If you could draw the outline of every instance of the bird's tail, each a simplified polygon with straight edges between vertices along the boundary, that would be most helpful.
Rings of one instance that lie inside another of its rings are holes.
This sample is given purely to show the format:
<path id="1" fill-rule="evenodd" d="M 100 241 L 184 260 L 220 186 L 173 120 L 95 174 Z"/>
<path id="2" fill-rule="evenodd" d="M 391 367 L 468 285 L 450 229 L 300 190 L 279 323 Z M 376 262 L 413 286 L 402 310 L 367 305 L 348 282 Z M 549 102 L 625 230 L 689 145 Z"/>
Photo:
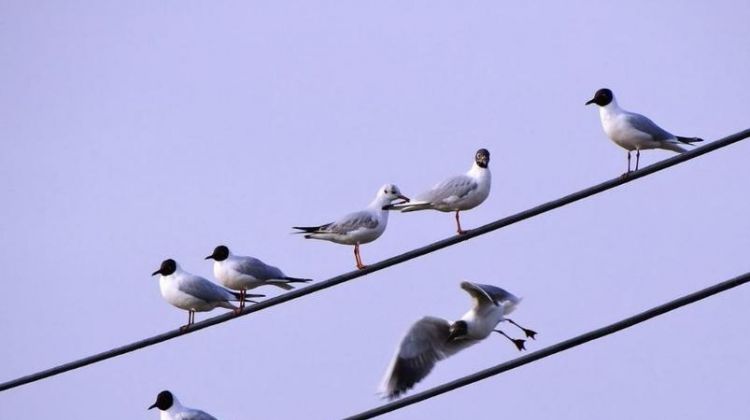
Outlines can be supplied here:
<path id="1" fill-rule="evenodd" d="M 289 283 L 306 283 L 312 281 L 312 279 L 308 279 L 289 277 L 284 277 L 268 281 L 268 284 L 278 287 L 285 290 L 291 290 L 295 288 Z"/>
<path id="2" fill-rule="evenodd" d="M 255 303 L 257 303 L 249 300 L 250 298 L 254 298 L 265 297 L 265 295 L 261 294 L 252 294 L 246 293 L 245 296 L 245 300 L 248 301 Z M 233 296 L 238 300 L 240 300 L 241 296 L 240 292 L 232 292 Z"/>
<path id="3" fill-rule="evenodd" d="M 291 228 L 299 230 L 299 232 L 294 232 L 292 233 L 298 234 L 311 233 L 315 233 L 326 228 L 326 227 L 330 226 L 330 223 L 326 224 L 320 225 L 319 226 L 297 227 L 293 227 Z"/>
<path id="4" fill-rule="evenodd" d="M 697 137 L 687 137 L 675 136 L 678 141 L 682 143 L 692 145 L 692 143 L 700 142 L 705 141 L 701 138 Z"/>

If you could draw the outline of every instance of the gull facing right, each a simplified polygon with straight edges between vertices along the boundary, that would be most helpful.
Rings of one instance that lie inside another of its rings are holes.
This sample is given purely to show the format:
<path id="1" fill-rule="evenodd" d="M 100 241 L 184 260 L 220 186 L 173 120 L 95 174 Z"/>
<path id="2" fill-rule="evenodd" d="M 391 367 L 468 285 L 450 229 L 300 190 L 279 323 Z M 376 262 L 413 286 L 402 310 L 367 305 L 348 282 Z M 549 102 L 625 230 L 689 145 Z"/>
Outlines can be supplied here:
<path id="1" fill-rule="evenodd" d="M 663 149 L 683 153 L 688 151 L 681 146 L 703 141 L 703 139 L 696 137 L 686 137 L 676 136 L 661 128 L 648 118 L 640 114 L 629 112 L 619 107 L 612 91 L 606 88 L 602 88 L 595 93 L 594 97 L 584 104 L 588 105 L 593 103 L 599 106 L 599 112 L 602 126 L 606 134 L 613 142 L 627 150 L 628 169 L 624 175 L 631 173 L 631 151 L 636 150 L 636 159 L 635 172 L 639 166 L 640 149 Z"/>
<path id="2" fill-rule="evenodd" d="M 418 195 L 411 202 L 391 205 L 387 208 L 407 212 L 430 209 L 445 212 L 454 212 L 458 235 L 466 232 L 461 227 L 459 215 L 460 211 L 469 210 L 481 204 L 489 196 L 491 185 L 491 173 L 488 167 L 490 156 L 488 149 L 480 149 L 476 152 L 474 161 L 470 169 L 467 173 L 449 178 L 437 184 L 429 190 Z"/>
<path id="3" fill-rule="evenodd" d="M 395 200 L 399 199 L 409 202 L 408 198 L 402 195 L 398 187 L 393 184 L 385 184 L 378 191 L 375 197 L 368 207 L 364 210 L 348 214 L 334 222 L 317 226 L 303 227 L 292 227 L 301 231 L 296 233 L 304 234 L 304 238 L 326 240 L 339 244 L 354 245 L 354 254 L 357 268 L 362 269 L 366 267 L 362 262 L 359 250 L 360 245 L 374 241 L 384 233 L 388 220 L 388 212 L 386 207 Z"/>
<path id="4" fill-rule="evenodd" d="M 499 322 L 506 321 L 522 329 L 528 338 L 535 338 L 536 332 L 522 327 L 504 316 L 513 311 L 521 299 L 501 288 L 495 286 L 472 283 L 465 281 L 460 286 L 473 297 L 473 307 L 459 320 L 452 323 L 444 319 L 428 316 L 416 322 L 402 339 L 388 368 L 378 391 L 386 398 L 391 399 L 398 398 L 430 373 L 436 362 L 452 355 L 486 338 L 494 331 L 512 341 L 519 351 L 525 350 L 523 339 L 513 339 L 500 330 L 495 328 Z"/>
<path id="5" fill-rule="evenodd" d="M 157 398 L 155 403 L 151 405 L 148 409 L 157 408 L 161 411 L 160 416 L 160 420 L 217 420 L 216 418 L 201 410 L 189 408 L 181 405 L 178 399 L 169 390 L 164 390 L 158 394 Z"/>
<path id="6" fill-rule="evenodd" d="M 185 271 L 172 259 L 162 261 L 160 268 L 152 273 L 152 275 L 160 274 L 160 291 L 163 298 L 169 303 L 181 309 L 188 311 L 189 315 L 188 323 L 179 328 L 184 331 L 194 323 L 194 313 L 210 311 L 217 307 L 221 307 L 234 310 L 238 315 L 241 310 L 229 302 L 238 301 L 243 297 L 239 293 L 233 292 L 215 284 L 204 278 Z M 265 297 L 261 294 L 246 294 L 245 297 Z"/>
<path id="7" fill-rule="evenodd" d="M 287 290 L 293 290 L 291 283 L 304 283 L 312 281 L 311 279 L 288 277 L 278 268 L 267 264 L 256 258 L 245 256 L 238 256 L 233 254 L 226 245 L 219 245 L 214 249 L 213 253 L 204 259 L 214 259 L 213 269 L 214 275 L 224 286 L 234 290 L 240 290 L 240 308 L 244 308 L 246 290 L 265 285 L 272 285 Z"/>

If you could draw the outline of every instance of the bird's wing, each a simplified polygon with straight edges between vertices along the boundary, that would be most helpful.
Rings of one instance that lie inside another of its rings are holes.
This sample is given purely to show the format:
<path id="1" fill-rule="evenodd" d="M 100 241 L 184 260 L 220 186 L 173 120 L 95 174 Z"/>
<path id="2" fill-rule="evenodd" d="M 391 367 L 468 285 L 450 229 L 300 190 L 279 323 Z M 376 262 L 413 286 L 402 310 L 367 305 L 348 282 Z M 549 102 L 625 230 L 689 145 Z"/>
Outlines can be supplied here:
<path id="1" fill-rule="evenodd" d="M 186 411 L 175 416 L 175 420 L 217 420 L 216 418 L 201 410 L 193 409 L 187 409 Z"/>
<path id="2" fill-rule="evenodd" d="M 362 229 L 373 229 L 378 226 L 379 220 L 372 212 L 364 210 L 358 212 L 352 213 L 345 216 L 339 220 L 328 225 L 321 231 L 339 234 L 345 234 Z"/>
<path id="3" fill-rule="evenodd" d="M 191 275 L 177 283 L 178 290 L 207 302 L 216 302 L 233 300 L 234 296 L 231 292 L 199 276 Z"/>
<path id="4" fill-rule="evenodd" d="M 390 399 L 397 398 L 429 374 L 436 362 L 445 358 L 474 343 L 474 340 L 461 340 L 457 342 L 448 342 L 450 324 L 444 319 L 433 317 L 425 317 L 414 323 L 401 341 L 381 383 L 379 391 L 384 397 Z"/>
<path id="5" fill-rule="evenodd" d="M 283 273 L 279 268 L 268 265 L 256 258 L 250 257 L 243 257 L 238 259 L 233 267 L 235 270 L 243 274 L 248 275 L 260 280 L 277 279 L 284 277 Z"/>
<path id="6" fill-rule="evenodd" d="M 415 203 L 425 202 L 433 204 L 446 203 L 451 203 L 464 197 L 478 188 L 478 182 L 473 178 L 466 175 L 458 175 L 445 180 L 436 185 L 431 189 L 417 196 L 414 200 Z"/>
<path id="7" fill-rule="evenodd" d="M 486 305 L 497 305 L 496 301 L 490 293 L 486 290 L 481 287 L 482 285 L 472 283 L 467 281 L 463 281 L 460 285 L 462 289 L 469 293 L 472 297 L 474 301 L 475 307 Z"/>
<path id="8" fill-rule="evenodd" d="M 676 137 L 660 127 L 648 118 L 640 114 L 628 112 L 626 115 L 627 120 L 633 128 L 649 135 L 656 141 L 667 141 Z"/>

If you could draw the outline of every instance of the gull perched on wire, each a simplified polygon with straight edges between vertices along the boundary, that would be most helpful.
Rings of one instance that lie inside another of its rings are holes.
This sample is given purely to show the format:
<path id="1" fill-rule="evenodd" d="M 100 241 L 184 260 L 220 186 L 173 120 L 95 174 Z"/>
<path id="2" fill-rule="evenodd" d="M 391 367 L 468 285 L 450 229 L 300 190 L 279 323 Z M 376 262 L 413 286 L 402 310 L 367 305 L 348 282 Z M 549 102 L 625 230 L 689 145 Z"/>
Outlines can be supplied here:
<path id="1" fill-rule="evenodd" d="M 240 308 L 244 308 L 246 290 L 265 285 L 272 285 L 287 290 L 293 289 L 292 283 L 304 283 L 312 281 L 311 279 L 288 277 L 278 268 L 267 264 L 256 258 L 245 256 L 239 256 L 232 254 L 228 247 L 224 245 L 219 245 L 214 249 L 213 253 L 204 259 L 214 259 L 213 268 L 214 277 L 224 286 L 241 292 Z"/>
<path id="2" fill-rule="evenodd" d="M 217 307 L 221 307 L 234 310 L 238 315 L 241 310 L 229 302 L 238 301 L 243 297 L 239 293 L 228 290 L 204 278 L 185 271 L 172 259 L 162 261 L 160 268 L 151 274 L 159 276 L 161 296 L 169 303 L 181 309 L 188 311 L 189 315 L 188 323 L 179 329 L 187 330 L 194 322 L 194 313 L 210 311 Z M 245 297 L 255 298 L 266 296 L 261 294 L 246 294 Z"/>
<path id="3" fill-rule="evenodd" d="M 357 268 L 362 269 L 366 267 L 362 262 L 359 250 L 360 245 L 374 241 L 382 235 L 386 228 L 388 220 L 388 212 L 385 207 L 398 199 L 409 201 L 407 197 L 403 196 L 397 186 L 392 184 L 386 184 L 379 189 L 374 199 L 366 209 L 346 215 L 336 221 L 318 226 L 304 227 L 292 227 L 302 232 L 294 232 L 302 234 L 308 239 L 317 239 L 330 241 L 339 244 L 354 245 L 354 254 Z"/>
<path id="4" fill-rule="evenodd" d="M 493 332 L 501 334 L 513 343 L 519 351 L 525 350 L 525 340 L 512 338 L 496 327 L 499 322 L 506 321 L 522 329 L 527 337 L 534 339 L 537 332 L 522 327 L 505 316 L 512 312 L 521 299 L 499 287 L 463 281 L 460 286 L 473 297 L 473 307 L 459 320 L 451 322 L 441 318 L 427 316 L 416 322 L 402 339 L 379 387 L 379 393 L 390 400 L 400 396 L 429 374 L 436 362 L 452 355 L 486 338 Z"/>
<path id="5" fill-rule="evenodd" d="M 613 142 L 627 150 L 628 169 L 624 175 L 631 173 L 631 151 L 636 150 L 636 159 L 635 170 L 638 170 L 639 165 L 640 149 L 663 149 L 683 153 L 687 151 L 683 146 L 704 140 L 697 137 L 688 137 L 676 136 L 661 128 L 648 118 L 640 114 L 629 112 L 619 107 L 612 91 L 606 88 L 597 90 L 593 98 L 586 102 L 586 106 L 592 103 L 598 105 L 601 123 L 606 134 Z"/>
<path id="6" fill-rule="evenodd" d="M 157 408 L 161 411 L 160 418 L 162 420 L 217 420 L 216 418 L 201 410 L 189 408 L 182 405 L 176 397 L 169 390 L 164 390 L 159 393 L 155 403 L 151 405 L 148 409 Z"/>
<path id="7" fill-rule="evenodd" d="M 414 199 L 407 203 L 394 204 L 388 207 L 390 209 L 399 210 L 403 212 L 407 212 L 430 209 L 445 212 L 454 212 L 458 235 L 465 233 L 460 224 L 460 211 L 469 210 L 481 204 L 489 196 L 491 185 L 491 173 L 488 167 L 490 156 L 488 149 L 480 149 L 476 152 L 474 162 L 467 173 L 449 178 L 437 184 L 429 190 L 418 195 Z"/>

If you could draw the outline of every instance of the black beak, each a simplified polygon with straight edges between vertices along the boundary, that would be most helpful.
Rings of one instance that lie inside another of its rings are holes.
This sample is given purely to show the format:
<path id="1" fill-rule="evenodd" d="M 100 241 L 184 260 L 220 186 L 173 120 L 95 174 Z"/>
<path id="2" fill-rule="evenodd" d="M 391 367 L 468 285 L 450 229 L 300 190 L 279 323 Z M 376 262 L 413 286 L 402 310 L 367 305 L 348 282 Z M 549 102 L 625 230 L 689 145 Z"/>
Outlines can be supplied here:
<path id="1" fill-rule="evenodd" d="M 149 408 L 148 406 L 148 410 L 149 410 L 156 407 L 156 403 L 152 404 Z"/>
<path id="2" fill-rule="evenodd" d="M 152 273 L 152 276 L 154 276 L 158 274 L 161 274 L 161 269 L 157 270 Z"/>
<path id="3" fill-rule="evenodd" d="M 398 203 L 401 204 L 405 203 L 410 202 L 410 199 L 407 197 L 403 195 L 399 195 L 396 197 L 403 200 L 403 202 L 402 203 Z"/>
<path id="4" fill-rule="evenodd" d="M 452 341 L 458 337 L 458 333 L 457 329 L 451 328 L 449 331 L 449 335 L 447 341 L 448 342 Z"/>
<path id="5" fill-rule="evenodd" d="M 214 259 L 214 255 L 212 255 L 214 254 L 207 256 L 204 258 L 205 260 Z"/>
<path id="6" fill-rule="evenodd" d="M 589 105 L 593 103 L 594 103 L 595 99 L 596 98 L 593 98 L 591 99 L 585 103 L 585 105 Z"/>

